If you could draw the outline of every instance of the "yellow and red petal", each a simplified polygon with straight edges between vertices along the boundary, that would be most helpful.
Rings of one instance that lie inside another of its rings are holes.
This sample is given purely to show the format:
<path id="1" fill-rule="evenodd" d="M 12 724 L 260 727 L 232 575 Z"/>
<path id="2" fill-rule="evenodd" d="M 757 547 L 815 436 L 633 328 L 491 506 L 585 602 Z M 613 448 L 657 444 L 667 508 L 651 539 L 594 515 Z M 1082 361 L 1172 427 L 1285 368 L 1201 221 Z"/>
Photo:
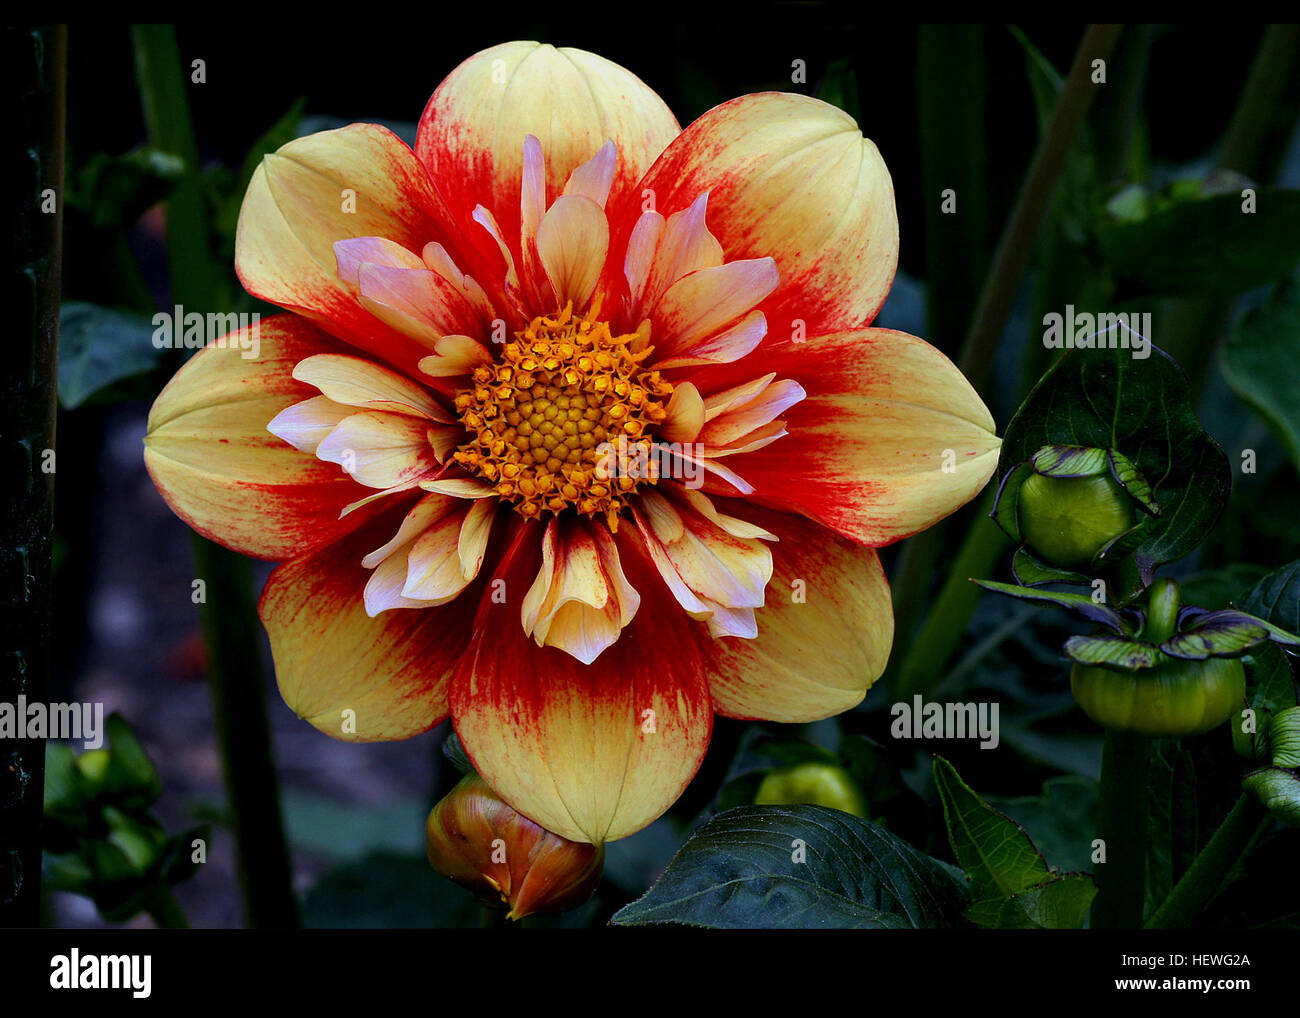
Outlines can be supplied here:
<path id="1" fill-rule="evenodd" d="M 786 93 L 762 93 L 740 97 L 704 114 L 672 142 L 639 185 L 653 192 L 660 212 L 683 210 L 708 191 L 708 225 L 729 260 L 773 257 L 781 282 L 762 306 L 770 337 L 789 338 L 797 321 L 809 335 L 868 325 L 886 296 L 896 268 L 898 237 L 892 182 L 879 152 L 847 114 L 817 99 Z M 616 256 L 623 250 L 641 209 L 635 207 L 613 221 Z"/>
<path id="2" fill-rule="evenodd" d="M 805 343 L 784 343 L 762 351 L 761 366 L 778 377 L 794 379 L 807 391 L 807 398 L 783 411 L 788 435 L 762 449 L 728 457 L 726 464 L 756 489 L 750 498 L 776 508 L 800 513 L 862 543 L 880 547 L 923 530 L 967 503 L 982 489 L 996 468 L 1000 446 L 992 416 L 964 376 L 942 353 L 916 337 L 890 330 L 868 329 L 811 338 Z M 704 489 L 723 491 L 709 480 Z"/>
<path id="3" fill-rule="evenodd" d="M 757 638 L 715 640 L 710 683 L 717 712 L 733 718 L 798 723 L 824 719 L 856 706 L 885 668 L 892 643 L 893 615 L 889 588 L 875 550 L 858 545 L 798 516 L 738 504 L 733 508 L 780 538 L 772 547 L 774 570 L 764 607 L 757 612 Z"/>
<path id="4" fill-rule="evenodd" d="M 476 770 L 510 805 L 540 825 L 570 840 L 598 843 L 631 835 L 657 818 L 680 796 L 701 763 L 711 734 L 712 706 L 705 674 L 705 646 L 694 627 L 683 633 L 680 609 L 666 596 L 646 596 L 623 636 L 588 666 L 556 648 L 538 648 L 520 629 L 516 595 L 508 595 L 503 604 L 486 597 L 474 626 L 474 644 L 452 681 L 450 700 L 456 730 Z M 499 572 L 507 592 L 526 590 L 540 565 L 540 526 L 528 527 Z M 620 557 L 633 585 L 643 591 L 658 582 L 633 542 L 620 540 Z M 672 654 L 662 652 L 667 633 L 673 634 Z"/>
<path id="5" fill-rule="evenodd" d="M 416 151 L 436 181 L 445 182 L 447 202 L 456 228 L 473 237 L 479 233 L 472 220 L 475 206 L 481 204 L 494 213 L 503 235 L 514 246 L 520 235 L 521 182 L 524 174 L 524 140 L 530 134 L 538 139 L 546 160 L 546 198 L 558 197 L 576 169 L 598 155 L 607 141 L 613 141 L 619 158 L 610 185 L 610 208 L 632 199 L 637 182 L 681 128 L 663 101 L 632 73 L 608 60 L 582 50 L 518 41 L 499 45 L 475 54 L 452 71 L 431 97 L 419 124 Z M 590 189 L 585 176 L 571 194 Z"/>
<path id="6" fill-rule="evenodd" d="M 334 335 L 368 353 L 408 371 L 429 351 L 423 344 L 376 320 L 360 303 L 355 287 L 340 277 L 334 243 L 353 238 L 379 238 L 410 251 L 420 251 L 431 241 L 450 243 L 443 230 L 446 213 L 425 168 L 407 146 L 388 129 L 372 124 L 356 124 L 294 140 L 265 158 L 252 177 L 242 205 L 236 237 L 236 270 L 245 288 L 255 296 L 303 314 Z"/>
<path id="7" fill-rule="evenodd" d="M 321 460 L 337 464 L 359 483 L 367 487 L 385 489 L 419 480 L 436 472 L 439 466 L 427 421 L 405 415 L 380 412 L 362 412 L 344 419 L 317 448 L 317 455 Z"/>
<path id="8" fill-rule="evenodd" d="M 145 444 L 145 462 L 153 482 L 173 511 L 198 533 L 246 555 L 283 561 L 337 538 L 363 522 L 364 514 L 340 520 L 340 511 L 366 491 L 336 467 L 300 450 L 268 430 L 269 423 L 289 407 L 309 400 L 317 391 L 292 377 L 295 364 L 316 354 L 338 354 L 346 349 L 308 322 L 290 315 L 277 315 L 258 324 L 259 357 L 245 359 L 238 334 L 225 347 L 212 345 L 196 353 L 169 382 L 151 408 Z"/>
<path id="9" fill-rule="evenodd" d="M 363 591 L 372 574 L 360 562 L 378 536 L 396 526 L 397 515 L 391 513 L 333 545 L 283 564 L 273 572 L 263 592 L 258 611 L 270 637 L 278 685 L 285 702 L 300 717 L 330 736 L 349 741 L 401 740 L 428 730 L 446 718 L 448 678 L 469 643 L 472 620 L 483 585 L 478 584 L 447 605 L 412 611 L 388 611 L 372 618 L 366 612 Z"/>

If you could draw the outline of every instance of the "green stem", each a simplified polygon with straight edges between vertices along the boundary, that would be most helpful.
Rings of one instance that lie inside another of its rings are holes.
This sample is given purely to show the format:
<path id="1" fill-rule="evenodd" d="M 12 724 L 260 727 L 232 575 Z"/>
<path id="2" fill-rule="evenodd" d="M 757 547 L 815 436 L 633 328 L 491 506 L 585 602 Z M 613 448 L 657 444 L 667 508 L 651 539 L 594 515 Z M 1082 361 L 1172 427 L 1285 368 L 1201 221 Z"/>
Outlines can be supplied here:
<path id="1" fill-rule="evenodd" d="M 1185 928 L 1216 895 L 1228 875 L 1253 841 L 1262 824 L 1269 821 L 1268 815 L 1252 794 L 1243 793 L 1204 848 L 1147 924 L 1147 928 Z"/>
<path id="2" fill-rule="evenodd" d="M 62 27 L 5 27 L 4 50 L 18 94 L 10 96 L 10 106 L 22 114 L 12 118 L 6 136 L 8 164 L 13 168 L 14 191 L 5 215 L 12 261 L 5 283 L 6 307 L 10 312 L 6 352 L 0 371 L 0 442 L 6 467 L 5 496 L 0 505 L 0 644 L 5 666 L 0 673 L 0 702 L 15 703 L 19 696 L 42 703 L 48 695 L 51 640 L 52 541 L 56 461 L 48 457 L 55 447 L 60 266 L 63 189 L 66 35 Z M 39 738 L 0 743 L 0 927 L 36 927 L 39 918 L 44 767 L 45 745 Z M 53 189 L 53 210 L 45 209 L 45 189 Z"/>
<path id="3" fill-rule="evenodd" d="M 971 325 L 966 334 L 958 364 L 977 391 L 985 392 L 994 354 L 1049 205 L 1096 90 L 1091 81 L 1091 61 L 1107 57 L 1120 34 L 1120 25 L 1091 25 L 1083 39 L 985 279 Z M 942 550 L 945 526 L 942 522 L 906 542 L 892 580 L 898 638 L 905 641 L 911 638 L 915 605 L 922 602 L 932 572 Z M 963 630 L 978 597 L 953 594 L 954 612 L 947 622 Z M 972 525 L 972 531 L 983 526 L 978 519 Z M 963 617 L 959 609 L 964 605 L 967 610 Z M 968 531 L 966 545 L 973 539 Z"/>
<path id="4" fill-rule="evenodd" d="M 160 884 L 152 894 L 146 910 L 159 929 L 190 929 L 188 920 L 168 885 Z"/>
<path id="5" fill-rule="evenodd" d="M 195 535 L 192 543 L 197 577 L 206 587 L 201 609 L 209 683 L 228 797 L 246 918 L 251 927 L 292 927 L 298 924 L 297 904 L 292 890 L 291 869 L 280 809 L 277 775 L 272 751 L 258 636 L 261 629 L 252 592 L 252 576 L 247 559 Z M 167 25 L 133 26 L 137 73 L 150 140 L 157 148 L 182 157 L 187 174 L 167 202 L 167 241 L 170 284 L 174 301 L 202 312 L 228 311 L 230 298 L 223 270 L 214 260 L 182 64 L 173 29 Z"/>
<path id="6" fill-rule="evenodd" d="M 987 515 L 996 492 L 990 489 L 985 493 L 973 522 L 926 619 L 914 638 L 909 641 L 901 658 L 892 687 L 893 694 L 898 700 L 932 691 L 945 677 L 945 668 L 964 639 L 967 623 L 983 593 L 969 578 L 988 575 L 994 568 L 998 559 L 1007 549 L 1009 542 L 1004 533 Z"/>
<path id="7" fill-rule="evenodd" d="M 1093 61 L 1108 57 L 1122 30 L 1118 25 L 1090 25 L 1084 35 L 1011 216 L 1000 241 L 962 350 L 959 367 L 979 392 L 985 391 L 993 356 L 1036 241 L 1038 232 L 1087 112 L 1099 87 L 1091 82 Z"/>
<path id="8" fill-rule="evenodd" d="M 1099 836 L 1104 843 L 1105 862 L 1097 865 L 1095 872 L 1099 890 L 1091 912 L 1091 928 L 1134 929 L 1142 927 L 1147 848 L 1148 798 L 1147 778 L 1151 752 L 1151 741 L 1144 736 L 1110 730 L 1105 733 L 1100 787 Z"/>

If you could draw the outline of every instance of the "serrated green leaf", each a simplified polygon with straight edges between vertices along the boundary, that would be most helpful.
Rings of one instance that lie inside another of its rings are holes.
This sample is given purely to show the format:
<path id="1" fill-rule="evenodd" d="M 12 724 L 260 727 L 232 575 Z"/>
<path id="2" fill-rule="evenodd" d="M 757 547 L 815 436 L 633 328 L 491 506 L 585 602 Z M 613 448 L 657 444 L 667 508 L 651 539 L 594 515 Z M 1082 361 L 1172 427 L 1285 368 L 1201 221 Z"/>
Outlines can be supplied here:
<path id="1" fill-rule="evenodd" d="M 662 877 L 643 897 L 614 914 L 614 925 L 678 924 L 714 928 L 847 928 L 874 929 L 951 927 L 957 925 L 967 902 L 965 889 L 948 867 L 924 855 L 876 824 L 835 810 L 808 806 L 744 806 L 715 816 L 690 838 L 673 859 Z"/>
<path id="2" fill-rule="evenodd" d="M 1034 887 L 1052 876 L 1050 868 L 1021 826 L 1004 814 L 990 806 L 964 783 L 950 763 L 936 756 L 933 766 L 934 779 L 942 804 L 950 842 L 957 860 L 970 879 L 972 897 L 977 902 L 1009 897 Z"/>
<path id="3" fill-rule="evenodd" d="M 967 911 L 967 918 L 984 928 L 1009 929 L 1081 929 L 1098 888 L 1094 880 L 1089 874 L 1069 873 L 1047 879 L 1043 883 L 1008 897 L 978 902 Z"/>

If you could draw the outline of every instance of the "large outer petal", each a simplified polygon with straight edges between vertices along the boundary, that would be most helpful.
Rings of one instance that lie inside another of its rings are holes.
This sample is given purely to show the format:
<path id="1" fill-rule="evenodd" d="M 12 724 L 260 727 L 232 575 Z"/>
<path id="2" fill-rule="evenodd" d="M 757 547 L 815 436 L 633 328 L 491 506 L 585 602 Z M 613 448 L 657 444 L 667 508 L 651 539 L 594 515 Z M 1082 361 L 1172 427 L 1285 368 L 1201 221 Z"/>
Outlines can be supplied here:
<path id="1" fill-rule="evenodd" d="M 505 238 L 519 259 L 520 201 L 525 136 L 538 137 L 546 160 L 546 205 L 559 196 L 572 171 L 595 156 L 607 139 L 616 144 L 619 157 L 608 204 L 615 208 L 633 196 L 636 183 L 681 128 L 664 102 L 634 74 L 602 57 L 580 50 L 517 40 L 476 53 L 452 71 L 433 94 L 420 120 L 416 151 L 445 192 L 454 223 L 472 239 L 487 235 L 472 220 L 473 209 L 479 203 L 493 212 Z"/>
<path id="2" fill-rule="evenodd" d="M 768 319 L 768 343 L 791 337 L 792 321 L 802 320 L 807 336 L 868 325 L 888 292 L 897 264 L 898 232 L 892 182 L 879 152 L 847 114 L 817 99 L 785 93 L 760 93 L 741 97 L 707 112 L 675 139 L 643 179 L 637 191 L 653 190 L 658 211 L 666 215 L 688 207 L 701 193 L 709 192 L 707 226 L 720 243 L 728 260 L 772 257 L 777 263 L 781 285 L 760 307 Z M 610 211 L 616 240 L 612 247 L 613 261 L 621 267 L 626 241 L 642 208 L 637 204 Z"/>
<path id="3" fill-rule="evenodd" d="M 195 354 L 168 383 L 151 408 L 145 442 L 145 464 L 157 488 L 174 512 L 200 534 L 242 553 L 275 561 L 290 558 L 352 530 L 371 515 L 361 511 L 339 520 L 342 508 L 369 492 L 335 466 L 299 450 L 267 430 L 268 423 L 284 408 L 316 395 L 316 389 L 291 377 L 296 363 L 315 354 L 344 352 L 344 348 L 306 321 L 291 315 L 278 315 L 259 323 L 260 357 L 244 360 L 238 342 L 223 349 L 213 345 Z"/>
<path id="4" fill-rule="evenodd" d="M 764 607 L 757 610 L 757 638 L 716 640 L 710 684 L 717 712 L 729 717 L 787 722 L 807 722 L 827 718 L 856 706 L 885 668 L 893 637 L 893 613 L 889 588 L 875 550 L 858 545 L 798 516 L 718 500 L 720 511 L 735 513 L 779 536 L 771 548 L 775 566 Z"/>
<path id="5" fill-rule="evenodd" d="M 325 734 L 347 741 L 396 740 L 419 734 L 441 722 L 447 715 L 447 680 L 469 642 L 470 626 L 484 584 L 474 584 L 453 601 L 438 607 L 387 611 L 373 618 L 367 615 L 362 592 L 372 573 L 361 565 L 362 557 L 399 526 L 405 505 L 341 541 L 279 566 L 272 574 L 262 594 L 258 610 L 270 638 L 278 686 L 287 706 Z M 344 711 L 354 711 L 355 732 L 346 731 Z"/>
<path id="6" fill-rule="evenodd" d="M 800 382 L 808 396 L 782 413 L 789 434 L 759 450 L 728 457 L 725 464 L 757 489 L 751 499 L 784 510 L 798 512 L 862 543 L 880 547 L 925 529 L 967 503 L 983 488 L 996 467 L 1000 445 L 991 415 L 965 377 L 942 353 L 916 337 L 890 330 L 865 329 L 765 347 L 749 358 L 753 373 L 768 372 Z M 736 383 L 741 365 L 704 370 L 693 379 L 706 394 Z M 706 479 L 705 489 L 734 494 L 725 483 Z"/>
<path id="7" fill-rule="evenodd" d="M 635 617 L 616 642 L 589 666 L 554 648 L 538 648 L 521 630 L 518 604 L 538 570 L 541 526 L 527 528 L 498 575 L 506 581 L 506 604 L 485 602 L 475 625 L 475 643 L 451 682 L 451 708 L 456 730 L 477 771 L 513 807 L 546 828 L 569 839 L 597 843 L 630 835 L 660 816 L 683 791 L 702 761 L 712 731 L 712 705 L 705 675 L 708 649 L 701 627 L 684 618 L 632 540 L 619 539 L 620 558 L 634 587 L 647 592 Z M 654 732 L 646 732 L 647 711 L 653 711 Z"/>
<path id="8" fill-rule="evenodd" d="M 359 237 L 381 237 L 418 254 L 429 241 L 452 245 L 442 227 L 447 215 L 424 167 L 407 146 L 388 129 L 372 124 L 357 124 L 296 139 L 264 158 L 252 177 L 241 208 L 236 239 L 236 270 L 243 285 L 253 295 L 310 317 L 334 335 L 415 375 L 419 358 L 432 352 L 432 348 L 386 325 L 361 306 L 353 289 L 338 276 L 334 242 Z M 355 192 L 355 212 L 344 211 L 344 190 Z"/>

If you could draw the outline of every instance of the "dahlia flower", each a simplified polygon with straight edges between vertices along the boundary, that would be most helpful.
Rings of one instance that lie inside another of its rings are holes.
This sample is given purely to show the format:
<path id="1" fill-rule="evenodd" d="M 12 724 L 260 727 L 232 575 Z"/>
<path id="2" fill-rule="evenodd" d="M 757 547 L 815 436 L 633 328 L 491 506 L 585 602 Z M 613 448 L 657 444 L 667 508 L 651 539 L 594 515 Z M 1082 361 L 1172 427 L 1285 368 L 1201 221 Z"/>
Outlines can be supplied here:
<path id="1" fill-rule="evenodd" d="M 853 708 L 885 667 L 892 639 L 891 597 L 875 549 L 923 529 L 967 502 L 987 483 L 999 456 L 992 418 L 970 385 L 943 355 L 912 335 L 869 327 L 895 275 L 898 234 L 891 179 L 878 151 L 844 112 L 811 97 L 779 93 L 749 94 L 709 111 L 683 132 L 662 100 L 627 70 L 587 52 L 516 41 L 471 56 L 436 89 L 421 118 L 414 152 L 386 128 L 363 123 L 294 140 L 264 160 L 251 181 L 238 223 L 236 269 L 247 291 L 288 311 L 260 323 L 260 357 L 246 360 L 237 341 L 197 353 L 161 393 L 150 416 L 145 456 L 153 481 L 175 512 L 202 535 L 249 555 L 279 561 L 259 602 L 285 703 L 320 730 L 346 740 L 393 740 L 424 732 L 449 716 L 476 770 L 514 808 L 562 837 L 596 844 L 633 833 L 666 811 L 699 768 L 715 716 L 805 723 Z"/>

